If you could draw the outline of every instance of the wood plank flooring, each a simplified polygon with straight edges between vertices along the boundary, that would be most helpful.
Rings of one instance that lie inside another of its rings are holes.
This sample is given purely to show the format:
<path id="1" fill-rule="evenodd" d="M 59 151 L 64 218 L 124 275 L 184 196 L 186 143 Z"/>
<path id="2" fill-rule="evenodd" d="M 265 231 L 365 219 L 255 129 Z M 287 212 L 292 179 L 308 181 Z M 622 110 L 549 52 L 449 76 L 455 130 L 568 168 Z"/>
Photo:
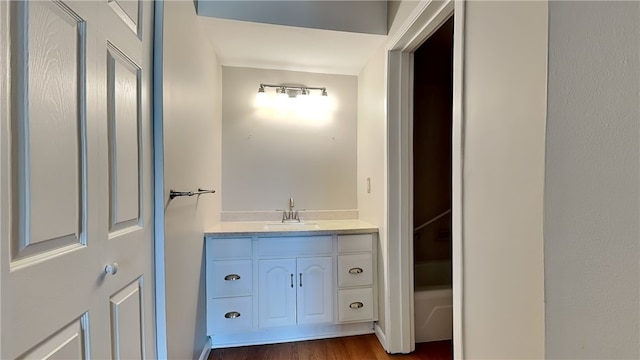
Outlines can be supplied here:
<path id="1" fill-rule="evenodd" d="M 314 340 L 280 344 L 261 345 L 235 348 L 213 349 L 208 360 L 382 360 L 386 359 L 401 360 L 452 360 L 452 341 L 445 341 L 416 344 L 416 351 L 410 354 L 402 355 L 390 355 L 386 353 L 374 334 L 330 339 Z"/>

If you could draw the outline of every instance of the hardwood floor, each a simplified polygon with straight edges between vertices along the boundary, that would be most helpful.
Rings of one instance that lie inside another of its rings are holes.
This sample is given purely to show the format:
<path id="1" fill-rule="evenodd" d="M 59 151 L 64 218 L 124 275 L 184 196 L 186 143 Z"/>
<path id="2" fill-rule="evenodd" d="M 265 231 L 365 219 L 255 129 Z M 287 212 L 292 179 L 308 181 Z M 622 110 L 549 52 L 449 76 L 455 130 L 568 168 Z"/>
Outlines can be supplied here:
<path id="1" fill-rule="evenodd" d="M 410 354 L 402 355 L 390 355 L 385 352 L 374 334 L 331 339 L 314 340 L 289 343 L 218 349 L 212 350 L 208 360 L 381 360 L 385 359 L 402 360 L 452 360 L 452 341 L 444 341 L 416 344 L 416 351 Z"/>

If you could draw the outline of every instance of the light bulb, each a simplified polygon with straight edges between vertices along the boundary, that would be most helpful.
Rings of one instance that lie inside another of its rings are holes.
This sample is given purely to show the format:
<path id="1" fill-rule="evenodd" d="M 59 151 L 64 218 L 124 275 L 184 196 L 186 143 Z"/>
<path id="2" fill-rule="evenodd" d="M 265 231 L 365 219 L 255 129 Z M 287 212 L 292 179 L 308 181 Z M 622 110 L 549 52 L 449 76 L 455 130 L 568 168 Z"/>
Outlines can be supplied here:
<path id="1" fill-rule="evenodd" d="M 268 105 L 268 96 L 263 90 L 262 92 L 258 92 L 256 95 L 255 101 L 255 105 L 259 107 L 263 107 L 267 105 Z"/>

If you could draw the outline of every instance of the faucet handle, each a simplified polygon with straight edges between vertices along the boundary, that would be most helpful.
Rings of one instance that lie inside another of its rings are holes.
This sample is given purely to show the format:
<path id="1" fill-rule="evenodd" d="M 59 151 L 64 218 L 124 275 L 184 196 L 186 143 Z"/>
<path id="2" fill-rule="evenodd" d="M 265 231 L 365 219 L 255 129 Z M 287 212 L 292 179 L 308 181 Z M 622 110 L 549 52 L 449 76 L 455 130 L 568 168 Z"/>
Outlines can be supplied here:
<path id="1" fill-rule="evenodd" d="M 299 210 L 295 210 L 294 217 L 294 219 L 299 221 L 301 220 L 300 217 L 300 212 L 302 212 L 306 210 L 307 209 L 297 209 Z"/>
<path id="2" fill-rule="evenodd" d="M 285 210 L 276 209 L 277 212 L 282 211 L 282 222 L 283 222 L 288 219 L 287 215 L 287 211 Z"/>

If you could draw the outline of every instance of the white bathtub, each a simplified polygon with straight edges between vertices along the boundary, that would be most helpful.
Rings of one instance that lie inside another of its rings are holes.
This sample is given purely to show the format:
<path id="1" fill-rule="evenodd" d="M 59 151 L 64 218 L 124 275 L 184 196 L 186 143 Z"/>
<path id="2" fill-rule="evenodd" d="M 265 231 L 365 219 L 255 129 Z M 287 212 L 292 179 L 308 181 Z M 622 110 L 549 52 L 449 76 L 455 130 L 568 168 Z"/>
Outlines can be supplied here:
<path id="1" fill-rule="evenodd" d="M 415 270 L 414 274 L 415 280 L 414 306 L 415 339 L 416 343 L 452 339 L 453 326 L 452 303 L 452 292 L 450 284 L 450 262 L 446 261 L 415 264 Z"/>

